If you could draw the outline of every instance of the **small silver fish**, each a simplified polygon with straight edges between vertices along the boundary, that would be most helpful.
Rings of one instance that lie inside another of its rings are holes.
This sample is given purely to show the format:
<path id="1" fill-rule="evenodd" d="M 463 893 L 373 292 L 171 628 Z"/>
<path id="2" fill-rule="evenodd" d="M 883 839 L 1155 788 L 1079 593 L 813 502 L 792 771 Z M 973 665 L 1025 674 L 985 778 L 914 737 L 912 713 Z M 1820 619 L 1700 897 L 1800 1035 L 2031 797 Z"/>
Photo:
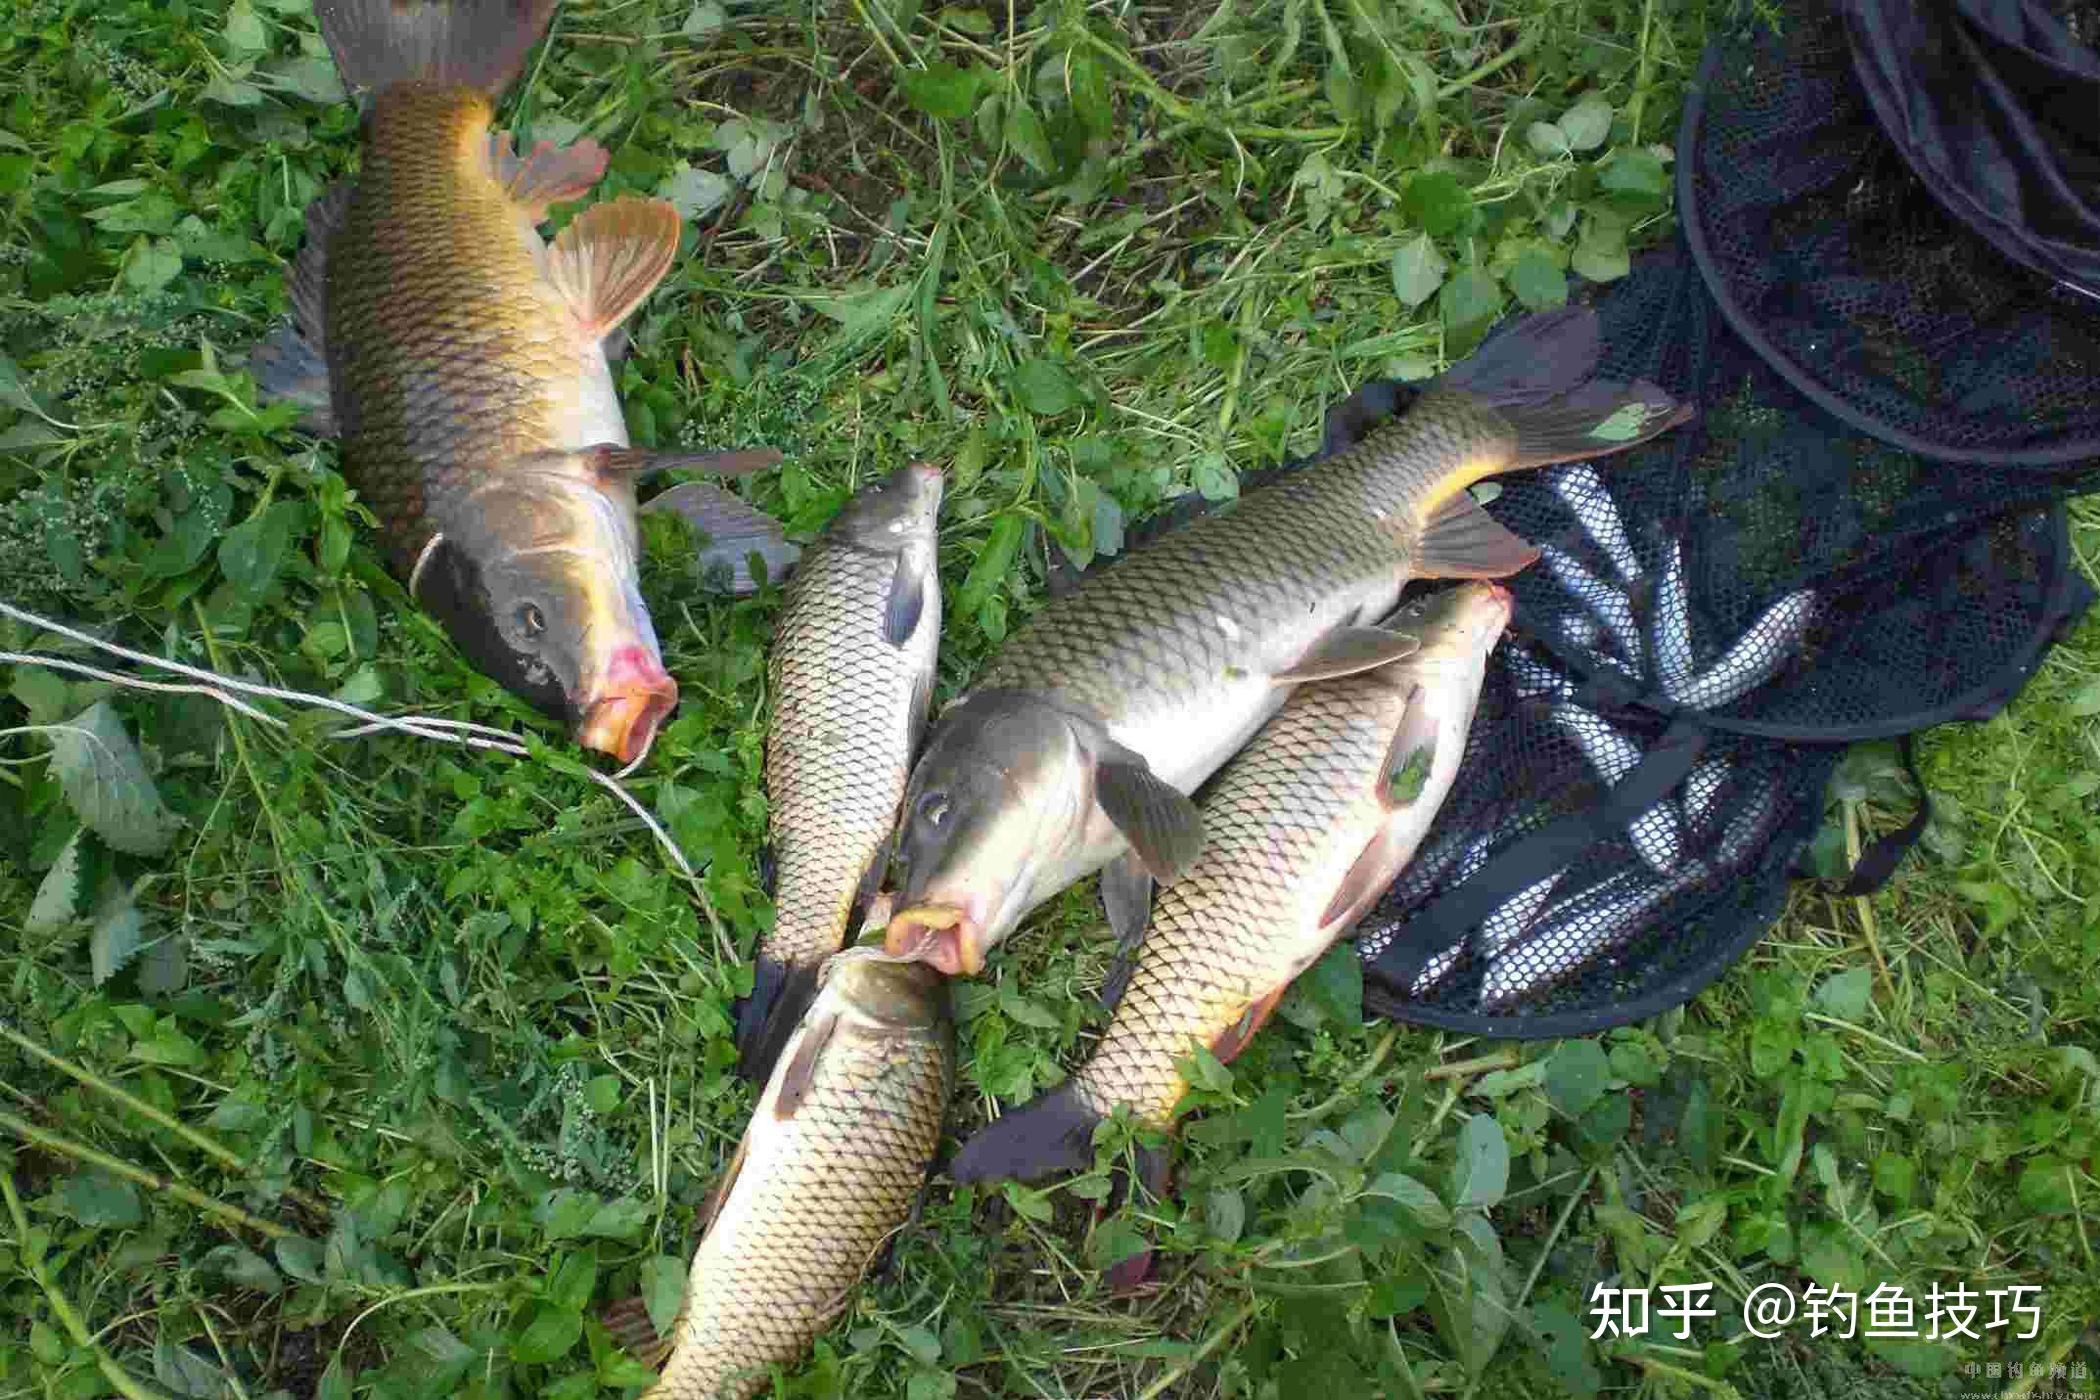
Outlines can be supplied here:
<path id="1" fill-rule="evenodd" d="M 1643 752 L 1639 745 L 1593 712 L 1563 701 L 1551 711 L 1553 720 L 1567 733 L 1608 786 L 1614 786 L 1640 763 Z M 1669 874 L 1676 866 L 1681 854 L 1681 830 L 1675 806 L 1666 799 L 1641 812 L 1628 826 L 1629 836 L 1645 862 L 1659 874 Z"/>
<path id="2" fill-rule="evenodd" d="M 1667 563 L 1658 577 L 1650 622 L 1657 676 L 1667 692 L 1690 681 L 1696 662 L 1691 625 L 1688 586 L 1681 543 L 1673 540 L 1670 544 Z"/>
<path id="3" fill-rule="evenodd" d="M 1536 660 L 1520 648 L 1506 645 L 1502 654 L 1518 699 L 1542 695 L 1565 697 L 1573 692 L 1573 682 L 1547 665 Z"/>
<path id="4" fill-rule="evenodd" d="M 1681 803 L 1688 826 L 1696 833 L 1702 831 L 1713 811 L 1714 804 L 1728 780 L 1730 765 L 1723 759 L 1714 758 L 1701 761 L 1686 778 L 1682 787 Z"/>
<path id="5" fill-rule="evenodd" d="M 1546 905 L 1553 892 L 1568 872 L 1563 869 L 1526 887 L 1492 912 L 1482 923 L 1477 934 L 1478 945 L 1485 955 L 1492 957 L 1522 936 Z"/>
<path id="6" fill-rule="evenodd" d="M 1709 877 L 1705 863 L 1693 860 L 1669 880 L 1651 881 L 1633 871 L 1622 871 L 1554 907 L 1539 919 L 1528 936 L 1493 960 L 1483 979 L 1479 1005 L 1483 1013 L 1499 1013 L 1538 996 L 1592 966 L 1596 959 L 1632 939 L 1656 911 L 1678 895 Z"/>
<path id="7" fill-rule="evenodd" d="M 1673 687 L 1665 680 L 1665 693 L 1680 704 L 1701 709 L 1714 709 L 1731 703 L 1768 682 L 1785 666 L 1803 639 L 1818 609 L 1815 594 L 1809 589 L 1787 595 L 1766 609 L 1716 663 L 1695 677 Z"/>
<path id="8" fill-rule="evenodd" d="M 1758 792 L 1747 799 L 1728 822 L 1714 848 L 1712 860 L 1721 871 L 1732 871 L 1748 858 L 1763 849 L 1785 814 L 1779 800 L 1782 789 L 1781 780 L 1775 776 L 1768 779 Z"/>
<path id="9" fill-rule="evenodd" d="M 1625 593 L 1600 580 L 1571 555 L 1551 545 L 1543 545 L 1541 555 L 1563 587 L 1577 598 L 1608 629 L 1621 655 L 1636 676 L 1643 672 L 1645 650 L 1639 625 Z"/>
<path id="10" fill-rule="evenodd" d="M 1595 468 L 1587 463 L 1576 463 L 1552 471 L 1549 479 L 1554 490 L 1562 497 L 1585 530 L 1611 561 L 1626 584 L 1631 584 L 1642 578 L 1643 572 L 1639 559 L 1626 534 L 1613 498 Z"/>

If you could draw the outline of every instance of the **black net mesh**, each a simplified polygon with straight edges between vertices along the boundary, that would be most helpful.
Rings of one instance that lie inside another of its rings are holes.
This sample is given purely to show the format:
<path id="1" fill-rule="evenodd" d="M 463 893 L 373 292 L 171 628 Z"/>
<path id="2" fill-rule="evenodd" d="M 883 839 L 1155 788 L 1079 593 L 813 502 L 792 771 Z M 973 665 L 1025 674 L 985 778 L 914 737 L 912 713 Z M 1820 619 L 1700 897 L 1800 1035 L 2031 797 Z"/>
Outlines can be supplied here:
<path id="1" fill-rule="evenodd" d="M 1489 512 L 1547 553 L 1511 583 L 1519 601 L 1511 640 L 1495 653 L 1461 779 L 1421 852 L 1358 931 L 1370 1008 L 1385 1015 L 1475 1033 L 1520 1037 L 1579 1034 L 1646 1017 L 1687 999 L 1731 964 L 1777 916 L 1797 853 L 1822 820 L 1824 786 L 1844 742 L 1991 712 L 2029 676 L 2063 619 L 2085 604 L 2058 506 L 1985 516 L 1917 506 L 1933 474 L 1947 470 L 1848 429 L 1769 370 L 1721 319 L 1682 252 L 1652 257 L 1598 304 L 1610 376 L 1651 378 L 1701 406 L 1695 422 L 1629 455 L 1508 479 Z M 1404 408 L 1405 390 L 1374 385 L 1337 415 L 1337 446 L 1378 410 Z"/>
<path id="2" fill-rule="evenodd" d="M 1853 68 L 1843 23 L 1830 5 L 1789 5 L 1781 32 L 1752 23 L 1715 41 L 1689 104 L 1679 142 L 1681 212 L 1691 244 L 1730 321 L 1812 398 L 1870 432 L 1917 452 L 1972 464 L 1934 469 L 1931 491 L 1958 507 L 2008 505 L 2007 492 L 2064 489 L 2064 482 L 2012 482 L 2003 471 L 1976 471 L 1973 464 L 2038 467 L 2077 463 L 2070 471 L 2087 478 L 2100 451 L 2100 303 L 2012 262 L 1942 209 L 1874 121 Z"/>

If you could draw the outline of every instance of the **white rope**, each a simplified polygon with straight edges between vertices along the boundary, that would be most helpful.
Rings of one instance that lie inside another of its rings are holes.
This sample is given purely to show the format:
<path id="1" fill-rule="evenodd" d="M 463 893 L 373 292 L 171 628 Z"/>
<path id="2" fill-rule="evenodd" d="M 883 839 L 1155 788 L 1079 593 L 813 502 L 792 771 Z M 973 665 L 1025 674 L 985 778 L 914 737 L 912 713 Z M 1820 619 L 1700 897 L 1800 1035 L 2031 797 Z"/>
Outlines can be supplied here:
<path id="1" fill-rule="evenodd" d="M 70 659 L 34 653 L 0 651 L 0 662 L 38 666 L 85 675 L 123 686 L 155 691 L 204 694 L 259 722 L 282 729 L 287 723 L 235 697 L 236 693 L 326 709 L 363 722 L 330 735 L 334 739 L 350 739 L 386 731 L 524 758 L 531 756 L 528 747 L 511 732 L 474 722 L 424 716 L 386 716 L 331 697 L 251 682 L 129 648 L 0 601 L 0 615 L 141 665 L 159 668 L 190 678 L 195 684 L 164 682 L 96 668 Z M 619 780 L 636 767 L 630 763 L 618 777 L 589 769 L 586 775 L 622 802 L 653 836 L 686 879 L 697 884 L 697 873 L 662 825 Z"/>

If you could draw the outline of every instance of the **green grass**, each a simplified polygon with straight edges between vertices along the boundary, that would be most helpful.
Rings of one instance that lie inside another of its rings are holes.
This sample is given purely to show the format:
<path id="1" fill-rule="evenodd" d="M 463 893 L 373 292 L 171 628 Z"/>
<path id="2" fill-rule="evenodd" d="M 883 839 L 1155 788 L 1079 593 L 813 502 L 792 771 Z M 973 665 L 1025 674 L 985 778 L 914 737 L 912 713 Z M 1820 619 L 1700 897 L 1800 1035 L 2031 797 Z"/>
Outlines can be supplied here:
<path id="1" fill-rule="evenodd" d="M 378 569 L 368 522 L 319 446 L 255 407 L 236 357 L 274 322 L 303 204 L 355 160 L 355 113 L 331 94 L 305 3 L 17 2 L 0 47 L 0 596 L 219 671 L 534 733 L 523 761 L 389 736 L 339 744 L 317 716 L 275 730 L 190 695 L 110 697 L 180 828 L 163 848 L 150 808 L 103 818 L 135 851 L 84 835 L 61 787 L 70 720 L 110 688 L 13 668 L 0 709 L 0 1109 L 15 1132 L 0 1255 L 0 1396 L 140 1395 L 632 1395 L 639 1374 L 590 1319 L 686 1239 L 751 1102 L 732 1074 L 728 1013 L 767 910 L 759 878 L 763 648 L 775 599 L 724 601 L 657 535 L 644 579 L 686 702 L 633 789 L 702 872 L 696 891 L 548 727 L 469 671 Z M 2100 1043 L 2100 622 L 2086 622 L 2004 717 L 1927 742 L 1933 849 L 1870 904 L 1799 887 L 1782 926 L 1691 1007 L 1590 1042 L 1508 1048 L 1360 1021 L 1311 996 L 1203 1093 L 1181 1143 L 1175 1201 L 1101 1212 L 1107 1169 L 1043 1192 L 930 1189 L 921 1215 L 785 1393 L 804 1396 L 1932 1395 L 2062 1386 L 1961 1377 L 1963 1361 L 2100 1363 L 2095 1345 Z M 777 443 L 791 459 L 754 494 L 799 529 L 818 524 L 856 482 L 918 456 L 948 463 L 946 694 L 1041 596 L 1049 558 L 1113 552 L 1123 528 L 1181 489 L 1230 496 L 1236 475 L 1313 442 L 1322 406 L 1371 375 L 1433 370 L 1504 308 L 1553 301 L 1567 266 L 1604 278 L 1668 227 L 1666 153 L 1705 16 L 1658 0 L 1225 0 L 1214 9 L 1064 4 L 1022 12 L 851 0 L 818 10 L 637 0 L 572 5 L 513 111 L 540 136 L 588 131 L 615 151 L 606 192 L 670 190 L 697 214 L 681 264 L 639 317 L 620 383 L 638 442 Z M 1089 892 L 1061 899 L 963 995 L 965 1056 L 953 1132 L 1055 1079 L 1076 1053 L 1109 943 Z M 1729 1315 L 1759 1282 L 2044 1287 L 2041 1338 L 1946 1347 L 1746 1338 Z M 1577 1317 L 1594 1279 L 1716 1283 L 1720 1317 L 1692 1337 L 1588 1345 Z M 1832 821 L 1871 833 L 1903 817 L 1884 754 L 1867 751 L 1841 777 Z M 1145 1238 L 1159 1253 L 1146 1291 L 1111 1297 L 1101 1271 Z M 33 917 L 32 900 L 63 855 L 76 898 Z M 2100 551 L 2100 513 L 2079 511 L 2079 548 Z"/>

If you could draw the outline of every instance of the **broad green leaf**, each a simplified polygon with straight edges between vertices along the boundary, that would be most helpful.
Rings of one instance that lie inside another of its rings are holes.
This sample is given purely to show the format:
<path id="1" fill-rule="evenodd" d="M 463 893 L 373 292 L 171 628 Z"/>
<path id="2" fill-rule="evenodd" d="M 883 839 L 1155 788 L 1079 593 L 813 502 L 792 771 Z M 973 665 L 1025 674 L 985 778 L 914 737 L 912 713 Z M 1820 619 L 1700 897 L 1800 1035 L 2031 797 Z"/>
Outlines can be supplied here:
<path id="1" fill-rule="evenodd" d="M 1427 233 L 1414 234 L 1394 252 L 1391 265 L 1392 284 L 1396 295 L 1406 307 L 1414 310 L 1441 288 L 1450 266 Z"/>
<path id="2" fill-rule="evenodd" d="M 70 687 L 57 672 L 42 666 L 32 665 L 19 665 L 15 668 L 9 693 L 26 708 L 31 723 L 41 725 L 54 723 L 62 717 L 69 708 Z"/>
<path id="3" fill-rule="evenodd" d="M 910 105 L 936 118 L 957 120 L 969 115 L 974 106 L 985 75 L 977 69 L 962 69 L 945 61 L 936 61 L 923 69 L 906 73 L 902 80 L 903 91 Z"/>
<path id="4" fill-rule="evenodd" d="M 719 207 L 728 199 L 735 188 L 731 181 L 712 171 L 696 169 L 681 160 L 657 187 L 658 195 L 670 202 L 686 220 L 696 219 Z"/>
<path id="5" fill-rule="evenodd" d="M 1526 141 L 1534 152 L 1549 159 L 1569 155 L 1571 148 L 1569 140 L 1560 124 L 1534 121 L 1526 128 Z"/>
<path id="6" fill-rule="evenodd" d="M 283 1279 L 278 1270 L 258 1254 L 240 1244 L 226 1244 L 215 1247 L 204 1256 L 202 1265 L 235 1286 L 266 1294 L 275 1294 L 283 1289 Z"/>
<path id="7" fill-rule="evenodd" d="M 112 880 L 96 906 L 89 938 L 91 967 L 95 983 L 101 985 L 131 962 L 144 942 L 144 919 L 133 901 L 129 886 L 120 880 Z"/>
<path id="8" fill-rule="evenodd" d="M 1352 1027 L 1361 1024 L 1363 987 L 1362 962 L 1353 944 L 1341 942 L 1332 946 L 1316 963 L 1292 983 L 1280 1009 L 1292 1023 L 1308 1029 L 1323 1024 Z"/>
<path id="9" fill-rule="evenodd" d="M 700 38 L 724 27 L 729 22 L 725 7 L 717 0 L 698 0 L 690 9 L 681 27 L 680 34 L 688 38 Z"/>
<path id="10" fill-rule="evenodd" d="M 1003 582 L 1017 552 L 1026 527 L 1026 520 L 1016 513 L 1000 515 L 994 523 L 958 593 L 958 611 L 965 616 L 973 615 Z"/>
<path id="11" fill-rule="evenodd" d="M 1590 429 L 1588 436 L 1605 442 L 1629 442 L 1638 437 L 1648 423 L 1659 411 L 1644 403 L 1632 402 L 1623 405 Z"/>
<path id="12" fill-rule="evenodd" d="M 352 1400 L 353 1392 L 351 1381 L 343 1366 L 340 1354 L 331 1357 L 328 1365 L 321 1378 L 316 1393 L 316 1400 Z"/>
<path id="13" fill-rule="evenodd" d="M 279 90 L 293 93 L 316 104 L 329 105 L 343 101 L 347 95 L 333 61 L 324 55 L 306 54 L 268 62 L 260 71 L 260 75 L 269 78 Z"/>
<path id="14" fill-rule="evenodd" d="M 640 1286 L 642 1299 L 653 1326 L 660 1337 L 670 1337 L 683 1301 L 688 1272 L 685 1261 L 671 1256 L 657 1255 L 644 1260 L 640 1268 Z"/>
<path id="15" fill-rule="evenodd" d="M 175 1394 L 205 1400 L 231 1400 L 236 1392 L 223 1371 L 191 1348 L 175 1344 L 164 1333 L 156 1339 L 153 1353 L 155 1378 Z"/>
<path id="16" fill-rule="evenodd" d="M 1609 1059 L 1594 1040 L 1565 1040 L 1547 1057 L 1544 1083 L 1549 1100 L 1563 1113 L 1572 1118 L 1583 1114 L 1605 1093 L 1610 1077 Z"/>
<path id="17" fill-rule="evenodd" d="M 634 1197 L 621 1197 L 604 1203 L 593 1211 L 583 1228 L 583 1234 L 595 1238 L 630 1240 L 641 1231 L 651 1216 L 648 1204 Z"/>
<path id="18" fill-rule="evenodd" d="M 169 849 L 179 822 L 164 806 L 138 752 L 112 706 L 100 700 L 50 732 L 52 770 L 68 802 L 80 819 L 112 848 L 132 855 L 155 856 Z"/>
<path id="19" fill-rule="evenodd" d="M 157 291 L 175 279 L 182 272 L 183 260 L 180 248 L 174 239 L 166 237 L 150 238 L 142 235 L 135 240 L 127 255 L 124 270 L 126 284 L 137 290 L 148 292 Z"/>
<path id="20" fill-rule="evenodd" d="M 1003 133 L 1007 144 L 1030 167 L 1043 176 L 1055 175 L 1057 162 L 1040 117 L 1024 99 L 1009 96 Z"/>
<path id="21" fill-rule="evenodd" d="M 273 1250 L 278 1266 L 289 1276 L 303 1282 L 318 1284 L 322 1281 L 325 1254 L 322 1244 L 299 1235 L 277 1239 Z"/>
<path id="22" fill-rule="evenodd" d="M 1599 172 L 1599 187 L 1621 195 L 1660 198 L 1668 194 L 1669 176 L 1661 160 L 1651 151 L 1629 147 L 1618 150 Z"/>
<path id="23" fill-rule="evenodd" d="M 58 1206 L 71 1218 L 86 1226 L 124 1228 L 138 1225 L 144 1217 L 138 1190 L 131 1182 L 93 1168 L 65 1176 L 58 1190 Z"/>
<path id="24" fill-rule="evenodd" d="M 1857 967 L 1828 977 L 1816 988 L 1811 1001 L 1832 1016 L 1849 1022 L 1858 1020 L 1866 1010 L 1872 994 L 1872 974 L 1867 967 Z"/>
<path id="25" fill-rule="evenodd" d="M 262 22 L 248 0 L 236 0 L 228 12 L 223 33 L 229 47 L 239 53 L 253 53 L 268 47 L 268 38 Z"/>
<path id="26" fill-rule="evenodd" d="M 510 1344 L 511 1359 L 521 1364 L 542 1365 L 566 1355 L 583 1335 L 583 1318 L 580 1312 L 542 1303 L 534 1309 L 529 1321 Z"/>
<path id="27" fill-rule="evenodd" d="M 607 1074 L 593 1077 L 585 1086 L 585 1103 L 593 1112 L 601 1114 L 610 1113 L 617 1109 L 622 1099 L 621 1079 L 615 1074 Z"/>
<path id="28" fill-rule="evenodd" d="M 1577 274 L 1593 282 L 1611 282 L 1626 275 L 1631 265 L 1623 228 L 1615 224 L 1592 219 L 1587 224 L 1571 256 L 1571 268 Z"/>
<path id="29" fill-rule="evenodd" d="M 1612 104 L 1600 96 L 1592 94 L 1582 99 L 1559 119 L 1557 125 L 1570 149 L 1577 152 L 1586 152 L 1602 146 L 1609 135 L 1613 114 Z"/>
<path id="30" fill-rule="evenodd" d="M 1475 346 L 1501 312 L 1503 301 L 1501 290 L 1492 274 L 1476 268 L 1460 271 L 1446 283 L 1439 294 L 1439 311 L 1445 330 L 1447 350 L 1454 355 L 1466 354 Z"/>
<path id="31" fill-rule="evenodd" d="M 1448 1227 L 1452 1219 L 1450 1211 L 1432 1189 L 1412 1176 L 1395 1170 L 1378 1174 L 1364 1190 L 1366 1194 L 1394 1201 L 1425 1229 L 1440 1230 Z"/>
<path id="32" fill-rule="evenodd" d="M 217 551 L 221 571 L 230 583 L 251 600 L 259 600 L 274 579 L 288 553 L 297 527 L 302 523 L 303 509 L 295 502 L 277 502 L 226 531 Z"/>
<path id="33" fill-rule="evenodd" d="M 595 1254 L 589 1247 L 560 1256 L 549 1274 L 542 1294 L 551 1305 L 570 1311 L 581 1312 L 588 1304 L 595 1290 L 598 1270 Z"/>
<path id="34" fill-rule="evenodd" d="M 1078 384 L 1064 367 L 1051 360 L 1036 358 L 1020 362 L 1013 371 L 1012 382 L 1016 398 L 1023 408 L 1038 416 L 1053 416 L 1066 412 L 1084 400 Z"/>
<path id="35" fill-rule="evenodd" d="M 81 914 L 85 898 L 81 834 L 77 831 L 62 849 L 57 859 L 40 883 L 22 927 L 28 932 L 41 934 L 53 932 L 65 926 Z"/>
<path id="36" fill-rule="evenodd" d="M 1473 209 L 1471 194 L 1455 175 L 1447 171 L 1417 173 L 1408 182 L 1402 194 L 1402 207 L 1409 220 L 1433 237 L 1444 237 L 1456 233 L 1468 219 Z"/>
<path id="37" fill-rule="evenodd" d="M 1525 249 L 1507 272 L 1507 281 L 1511 291 L 1526 308 L 1533 311 L 1541 311 L 1565 305 L 1568 293 L 1566 275 L 1548 252 L 1535 246 Z"/>
<path id="38" fill-rule="evenodd" d="M 1211 450 L 1200 454 L 1192 465 L 1192 480 L 1197 490 L 1206 500 L 1219 501 L 1234 499 L 1238 494 L 1238 479 L 1221 452 Z"/>
<path id="39" fill-rule="evenodd" d="M 1457 1158 L 1453 1167 L 1452 1187 L 1455 1204 L 1491 1207 L 1500 1201 L 1506 1189 L 1510 1164 L 1509 1150 L 1502 1127 L 1492 1114 L 1476 1113 L 1467 1120 L 1459 1135 Z"/>

